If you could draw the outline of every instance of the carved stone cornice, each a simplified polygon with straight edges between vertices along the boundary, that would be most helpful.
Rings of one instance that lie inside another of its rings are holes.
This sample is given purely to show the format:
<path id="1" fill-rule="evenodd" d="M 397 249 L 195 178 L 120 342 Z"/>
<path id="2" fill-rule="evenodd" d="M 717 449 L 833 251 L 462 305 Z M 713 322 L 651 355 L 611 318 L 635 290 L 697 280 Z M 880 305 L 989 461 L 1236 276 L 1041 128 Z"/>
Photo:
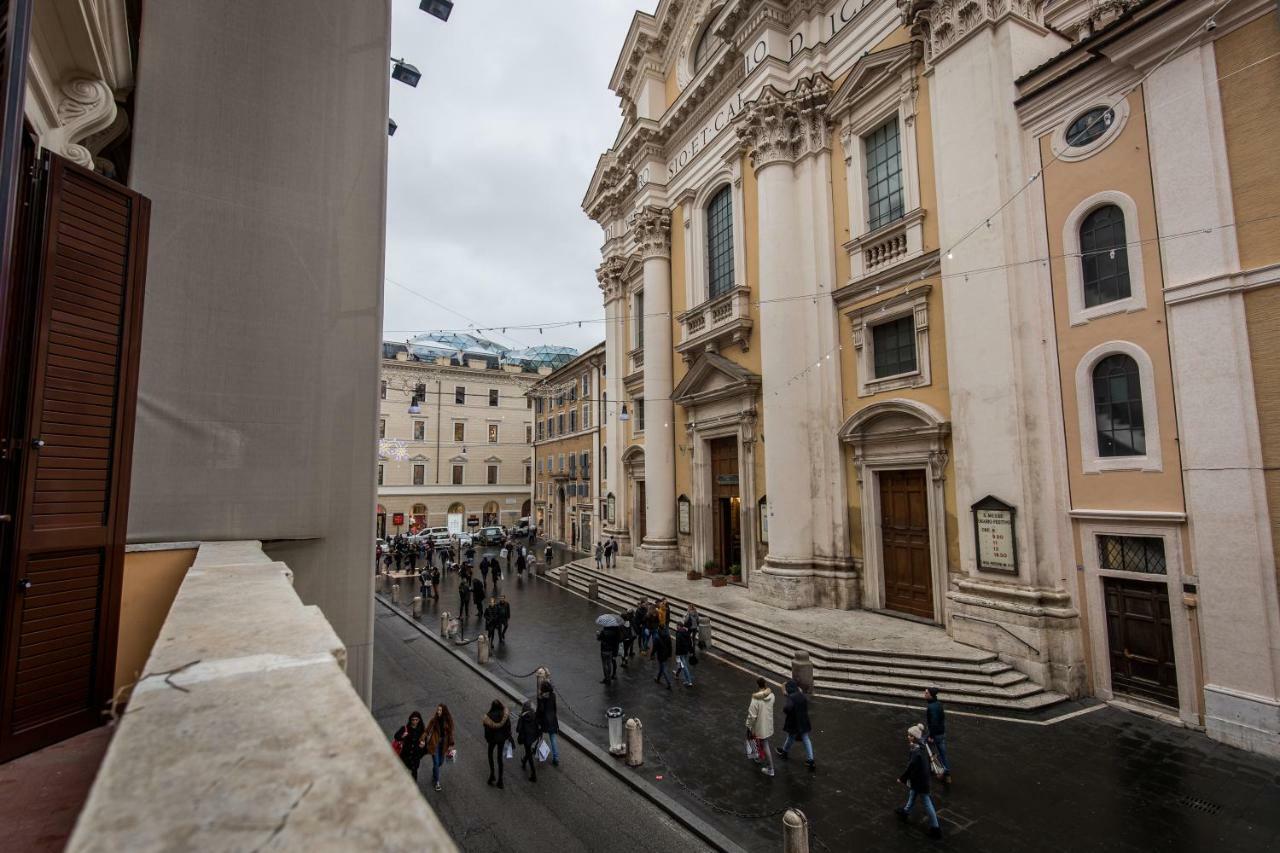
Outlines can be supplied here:
<path id="1" fill-rule="evenodd" d="M 597 279 L 603 294 L 604 302 L 607 304 L 621 297 L 625 291 L 624 269 L 627 263 L 621 258 L 608 258 L 596 270 Z"/>
<path id="2" fill-rule="evenodd" d="M 973 33 L 985 27 L 994 27 L 1007 18 L 1017 18 L 1042 29 L 1044 0 L 896 0 L 905 25 L 911 27 L 913 33 L 923 37 L 926 48 L 926 61 L 932 65 Z"/>
<path id="3" fill-rule="evenodd" d="M 671 209 L 654 206 L 646 206 L 636 216 L 633 226 L 633 237 L 644 259 L 659 258 L 670 259 L 671 249 Z"/>
<path id="4" fill-rule="evenodd" d="M 790 164 L 805 156 L 825 150 L 829 147 L 830 127 L 827 111 L 832 92 L 831 80 L 820 73 L 803 79 L 789 92 L 783 93 L 767 84 L 756 99 L 747 103 L 735 121 L 738 138 L 750 154 L 753 167 L 758 172 L 767 166 L 779 163 Z"/>

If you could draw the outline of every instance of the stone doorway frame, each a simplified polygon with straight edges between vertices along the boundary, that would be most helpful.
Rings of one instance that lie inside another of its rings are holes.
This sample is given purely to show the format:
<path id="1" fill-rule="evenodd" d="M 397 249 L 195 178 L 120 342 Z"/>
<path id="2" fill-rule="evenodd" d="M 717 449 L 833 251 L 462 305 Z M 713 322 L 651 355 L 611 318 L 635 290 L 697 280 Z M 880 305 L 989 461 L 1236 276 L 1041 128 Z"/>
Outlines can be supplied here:
<path id="1" fill-rule="evenodd" d="M 939 412 L 926 404 L 899 398 L 873 404 L 857 411 L 846 420 L 839 432 L 840 441 L 851 447 L 860 497 L 863 538 L 863 606 L 868 609 L 885 610 L 885 593 L 879 473 L 883 471 L 921 470 L 925 473 L 934 618 L 933 623 L 944 627 L 946 623 L 945 601 L 948 584 L 946 521 L 944 490 L 950 424 Z"/>
<path id="2" fill-rule="evenodd" d="M 739 412 L 698 421 L 689 421 L 686 426 L 692 451 L 691 504 L 692 559 L 694 568 L 700 571 L 707 560 L 714 558 L 714 521 L 712 507 L 710 444 L 713 439 L 731 437 L 737 438 L 740 517 L 742 536 L 742 585 L 749 587 L 751 574 L 758 565 L 757 496 L 754 483 L 756 430 L 756 412 L 751 406 Z"/>
<path id="3" fill-rule="evenodd" d="M 621 460 L 624 474 L 622 488 L 624 494 L 615 501 L 615 507 L 621 505 L 626 507 L 626 526 L 632 555 L 638 553 L 643 534 L 637 523 L 639 512 L 637 503 L 640 493 L 637 484 L 645 481 L 645 451 L 643 445 L 633 444 L 624 451 Z"/>

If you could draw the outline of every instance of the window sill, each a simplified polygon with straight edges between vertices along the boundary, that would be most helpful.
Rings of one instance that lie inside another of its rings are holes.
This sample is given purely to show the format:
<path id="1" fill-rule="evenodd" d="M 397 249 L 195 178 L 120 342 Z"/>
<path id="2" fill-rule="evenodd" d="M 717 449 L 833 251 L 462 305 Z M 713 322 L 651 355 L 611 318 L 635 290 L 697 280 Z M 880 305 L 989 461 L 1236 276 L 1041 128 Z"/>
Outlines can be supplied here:
<path id="1" fill-rule="evenodd" d="M 923 375 L 919 369 L 911 372 L 869 381 L 858 392 L 858 397 L 867 397 L 884 392 L 928 386 L 929 382 Z"/>
<path id="2" fill-rule="evenodd" d="M 1110 457 L 1095 457 L 1086 461 L 1083 467 L 1085 474 L 1095 474 L 1125 471 L 1148 472 L 1159 472 L 1163 470 L 1161 460 L 1146 455 L 1142 456 Z"/>
<path id="3" fill-rule="evenodd" d="M 1072 314 L 1069 322 L 1072 327 L 1084 325 L 1090 322 L 1113 315 L 1125 313 L 1133 313 L 1143 310 L 1147 307 L 1145 303 L 1132 296 L 1077 311 Z"/>

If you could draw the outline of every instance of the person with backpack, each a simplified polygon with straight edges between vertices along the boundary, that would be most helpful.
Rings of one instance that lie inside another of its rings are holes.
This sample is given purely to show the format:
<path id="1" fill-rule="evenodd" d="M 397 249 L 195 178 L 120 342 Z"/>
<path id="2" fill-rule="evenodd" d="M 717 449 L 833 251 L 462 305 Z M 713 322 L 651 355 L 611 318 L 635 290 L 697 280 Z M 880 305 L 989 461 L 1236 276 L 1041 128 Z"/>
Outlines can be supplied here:
<path id="1" fill-rule="evenodd" d="M 552 766 L 558 766 L 558 747 L 557 742 L 558 726 L 557 705 L 555 692 L 550 680 L 543 680 L 537 700 L 536 711 L 540 730 L 547 735 Z"/>
<path id="2" fill-rule="evenodd" d="M 682 677 L 684 686 L 692 687 L 694 683 L 690 667 L 690 655 L 694 652 L 690 633 L 687 627 L 682 624 L 676 629 L 675 644 L 675 651 L 677 674 Z"/>
<path id="3" fill-rule="evenodd" d="M 534 706 L 531 701 L 525 700 L 516 725 L 516 739 L 523 748 L 523 754 L 521 760 L 522 769 L 527 766 L 529 774 L 529 781 L 537 783 L 536 766 L 537 762 L 534 753 L 535 746 L 540 738 L 540 731 Z"/>
<path id="4" fill-rule="evenodd" d="M 752 695 L 746 720 L 747 738 L 755 746 L 755 759 L 758 764 L 764 764 L 767 758 L 767 765 L 760 768 L 763 774 L 770 777 L 775 775 L 773 756 L 769 743 L 774 731 L 774 694 L 763 677 L 758 677 L 756 683 L 757 689 Z"/>
<path id="5" fill-rule="evenodd" d="M 455 748 L 453 719 L 446 705 L 440 704 L 426 727 L 425 750 L 432 758 L 432 779 L 435 791 L 441 791 L 441 768 L 445 760 Z"/>
<path id="6" fill-rule="evenodd" d="M 544 550 L 544 561 L 547 567 L 550 568 L 553 555 L 553 546 L 549 541 Z"/>
<path id="7" fill-rule="evenodd" d="M 938 698 L 940 690 L 936 687 L 928 687 L 925 692 L 925 697 L 927 701 L 924 728 L 926 743 L 930 745 L 943 769 L 942 781 L 944 785 L 951 785 L 951 774 L 946 749 L 946 717 L 942 702 Z"/>
<path id="8" fill-rule="evenodd" d="M 789 758 L 789 750 L 797 740 L 803 743 L 806 754 L 806 766 L 811 772 L 817 770 L 810 736 L 811 726 L 808 710 L 808 697 L 794 680 L 788 680 L 783 688 L 786 695 L 783 708 L 784 718 L 783 729 L 787 736 L 782 746 L 777 748 L 776 753 L 784 760 Z"/>
<path id="9" fill-rule="evenodd" d="M 496 787 L 503 788 L 504 750 L 508 742 L 514 747 L 510 717 L 509 713 L 501 700 L 494 699 L 489 710 L 482 718 L 488 756 L 489 774 L 488 785 L 495 786 L 495 750 L 496 752 Z"/>
<path id="10" fill-rule="evenodd" d="M 649 656 L 658 661 L 658 670 L 654 680 L 656 684 L 665 681 L 668 690 L 672 690 L 672 685 L 666 669 L 666 663 L 670 660 L 672 653 L 672 643 L 668 633 L 664 627 L 655 632 L 652 642 L 652 649 Z"/>
<path id="11" fill-rule="evenodd" d="M 941 838 L 940 827 L 936 811 L 930 795 L 930 765 L 924 742 L 925 737 L 923 725 L 917 724 L 910 727 L 907 731 L 909 750 L 908 765 L 897 781 L 906 785 L 909 791 L 906 805 L 895 810 L 901 820 L 907 821 L 916 802 L 921 802 L 928 818 L 930 838 Z"/>
<path id="12" fill-rule="evenodd" d="M 633 630 L 637 633 L 639 640 L 639 649 L 642 654 L 648 652 L 649 636 L 647 622 L 648 617 L 646 604 L 643 598 L 637 605 L 633 612 Z"/>

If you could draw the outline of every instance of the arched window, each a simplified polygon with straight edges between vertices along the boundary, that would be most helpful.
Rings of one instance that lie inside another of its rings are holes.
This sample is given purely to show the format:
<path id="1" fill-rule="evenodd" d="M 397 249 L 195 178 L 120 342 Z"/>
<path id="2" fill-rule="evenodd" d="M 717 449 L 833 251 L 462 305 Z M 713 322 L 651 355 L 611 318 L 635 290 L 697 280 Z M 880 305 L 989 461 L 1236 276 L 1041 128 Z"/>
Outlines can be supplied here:
<path id="1" fill-rule="evenodd" d="M 726 185 L 713 195 L 706 207 L 707 227 L 707 264 L 708 298 L 714 298 L 732 289 L 734 277 L 732 196 L 730 186 Z"/>
<path id="2" fill-rule="evenodd" d="M 1098 449 L 1099 457 L 1142 456 L 1146 454 L 1146 438 L 1139 368 L 1135 360 L 1127 354 L 1118 353 L 1102 358 L 1094 368 L 1092 377 Z"/>
<path id="3" fill-rule="evenodd" d="M 492 526 L 498 524 L 499 512 L 499 504 L 495 501 L 490 501 L 485 504 L 483 512 L 483 526 Z"/>
<path id="4" fill-rule="evenodd" d="M 1085 309 L 1129 297 L 1131 293 L 1124 215 L 1118 205 L 1108 204 L 1096 209 L 1086 216 L 1080 227 L 1080 258 Z"/>
<path id="5" fill-rule="evenodd" d="M 698 39 L 694 52 L 694 69 L 695 73 L 700 70 L 713 53 L 718 41 L 713 32 L 713 27 L 709 24 L 703 30 Z"/>

